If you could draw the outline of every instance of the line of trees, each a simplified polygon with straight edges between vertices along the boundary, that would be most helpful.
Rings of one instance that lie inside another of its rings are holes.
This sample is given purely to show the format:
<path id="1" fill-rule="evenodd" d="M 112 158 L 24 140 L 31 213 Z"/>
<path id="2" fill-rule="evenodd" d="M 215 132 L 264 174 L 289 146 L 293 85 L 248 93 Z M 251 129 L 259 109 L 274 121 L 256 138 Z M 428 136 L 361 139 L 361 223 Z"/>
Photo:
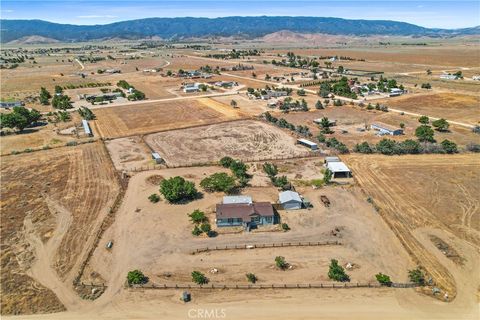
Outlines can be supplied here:
<path id="1" fill-rule="evenodd" d="M 41 114 L 35 109 L 28 110 L 27 108 L 23 107 L 14 107 L 13 112 L 9 113 L 0 113 L 0 129 L 6 128 L 15 129 L 21 132 L 26 128 L 36 123 L 41 118 Z"/>

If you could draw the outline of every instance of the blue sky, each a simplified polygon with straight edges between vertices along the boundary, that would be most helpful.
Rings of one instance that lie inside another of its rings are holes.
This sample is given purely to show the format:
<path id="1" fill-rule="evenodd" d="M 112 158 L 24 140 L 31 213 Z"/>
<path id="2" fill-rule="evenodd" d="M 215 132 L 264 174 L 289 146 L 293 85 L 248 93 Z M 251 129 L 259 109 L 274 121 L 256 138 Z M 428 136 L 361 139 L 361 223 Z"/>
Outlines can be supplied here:
<path id="1" fill-rule="evenodd" d="M 0 0 L 2 19 L 39 19 L 54 22 L 76 24 L 105 24 L 118 21 L 155 17 L 183 17 L 187 16 L 200 17 L 245 16 L 273 15 L 282 16 L 310 16 L 337 17 L 351 19 L 374 19 L 404 21 L 426 27 L 449 28 L 456 28 L 469 27 L 480 25 L 480 1 L 386 1 L 293 1 L 271 0 L 261 1 L 255 0 L 191 1 L 162 1 L 146 0 L 132 1 L 116 0 L 98 1 L 48 0 L 28 1 L 18 0 L 12 1 Z"/>

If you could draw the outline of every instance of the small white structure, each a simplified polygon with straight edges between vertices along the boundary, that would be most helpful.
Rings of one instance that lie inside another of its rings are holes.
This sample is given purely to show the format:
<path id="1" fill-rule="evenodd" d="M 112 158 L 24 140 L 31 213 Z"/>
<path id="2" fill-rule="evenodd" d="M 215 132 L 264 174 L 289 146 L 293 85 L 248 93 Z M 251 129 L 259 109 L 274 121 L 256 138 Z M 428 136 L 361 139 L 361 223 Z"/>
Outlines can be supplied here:
<path id="1" fill-rule="evenodd" d="M 8 108 L 19 107 L 24 105 L 23 102 L 19 101 L 1 101 L 0 104 L 0 108 Z"/>
<path id="2" fill-rule="evenodd" d="M 200 91 L 199 83 L 188 83 L 183 86 L 183 90 L 185 93 L 198 92 Z"/>
<path id="3" fill-rule="evenodd" d="M 324 162 L 325 166 L 330 162 L 340 162 L 340 159 L 338 157 L 334 156 L 328 156 L 330 157 L 325 157 Z"/>
<path id="4" fill-rule="evenodd" d="M 305 146 L 310 148 L 312 150 L 316 150 L 318 149 L 318 145 L 315 143 L 311 141 L 304 139 L 298 139 L 297 142 L 298 143 Z"/>
<path id="5" fill-rule="evenodd" d="M 480 81 L 480 75 L 476 75 L 472 77 L 472 80 L 479 81 Z"/>
<path id="6" fill-rule="evenodd" d="M 253 201 L 251 196 L 245 196 L 241 195 L 239 196 L 225 196 L 224 195 L 222 204 L 252 204 L 253 202 Z"/>
<path id="7" fill-rule="evenodd" d="M 300 196 L 297 192 L 289 191 L 284 191 L 280 193 L 279 194 L 279 202 L 285 210 L 294 210 L 301 209 L 302 207 L 303 201 Z"/>
<path id="8" fill-rule="evenodd" d="M 332 173 L 333 178 L 348 178 L 352 176 L 350 169 L 342 162 L 338 162 L 329 162 L 327 163 L 327 167 Z"/>
<path id="9" fill-rule="evenodd" d="M 159 164 L 163 162 L 163 160 L 159 154 L 160 153 L 154 152 L 152 152 L 151 155 L 152 155 L 152 159 L 154 160 L 156 164 Z"/>
<path id="10" fill-rule="evenodd" d="M 399 96 L 403 94 L 404 92 L 405 91 L 398 88 L 393 88 L 391 89 L 390 90 L 389 96 L 391 97 L 398 96 Z"/>
<path id="11" fill-rule="evenodd" d="M 451 80 L 456 80 L 457 78 L 457 76 L 455 75 L 449 74 L 443 73 L 445 74 L 440 75 L 440 79 Z"/>
<path id="12" fill-rule="evenodd" d="M 84 129 L 85 134 L 88 136 L 93 136 L 93 134 L 89 125 L 88 121 L 86 120 L 82 120 L 82 124 Z"/>
<path id="13" fill-rule="evenodd" d="M 372 124 L 370 129 L 378 131 L 378 135 L 391 135 L 393 136 L 398 135 L 402 135 L 403 133 L 403 129 L 399 128 L 396 128 L 385 124 L 381 124 L 377 123 L 378 124 Z"/>

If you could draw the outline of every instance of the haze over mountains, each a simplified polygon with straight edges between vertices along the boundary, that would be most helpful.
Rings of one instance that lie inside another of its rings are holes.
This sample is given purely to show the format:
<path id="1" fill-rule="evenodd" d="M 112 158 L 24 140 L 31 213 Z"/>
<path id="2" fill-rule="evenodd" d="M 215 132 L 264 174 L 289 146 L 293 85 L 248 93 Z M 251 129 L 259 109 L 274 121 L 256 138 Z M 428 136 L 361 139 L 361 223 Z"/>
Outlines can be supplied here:
<path id="1" fill-rule="evenodd" d="M 127 39 L 140 39 L 152 37 L 173 40 L 189 38 L 216 37 L 229 37 L 252 38 L 261 37 L 271 33 L 286 30 L 301 33 L 320 33 L 334 35 L 347 35 L 362 36 L 381 35 L 404 36 L 427 36 L 436 37 L 449 36 L 480 35 L 480 26 L 461 29 L 437 29 L 427 28 L 403 22 L 383 20 L 352 20 L 337 18 L 313 17 L 284 17 L 260 16 L 253 17 L 194 18 L 190 17 L 180 18 L 153 18 L 125 21 L 102 25 L 79 25 L 61 24 L 38 20 L 0 20 L 1 26 L 1 42 L 5 43 L 33 36 L 48 38 L 64 42 L 72 42 L 114 38 Z"/>

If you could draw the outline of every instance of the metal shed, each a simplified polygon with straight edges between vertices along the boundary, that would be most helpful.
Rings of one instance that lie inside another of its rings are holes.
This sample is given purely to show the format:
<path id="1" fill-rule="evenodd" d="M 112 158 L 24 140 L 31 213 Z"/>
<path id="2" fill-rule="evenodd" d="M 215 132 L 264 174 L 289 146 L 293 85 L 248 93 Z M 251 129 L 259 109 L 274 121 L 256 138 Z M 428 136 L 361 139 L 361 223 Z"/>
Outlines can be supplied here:
<path id="1" fill-rule="evenodd" d="M 93 134 L 89 125 L 88 121 L 86 120 L 82 120 L 82 124 L 84 129 L 85 134 L 88 136 L 93 136 Z"/>
<path id="2" fill-rule="evenodd" d="M 301 209 L 302 207 L 303 202 L 300 196 L 297 192 L 289 191 L 285 191 L 280 193 L 279 194 L 279 202 L 285 210 L 294 210 Z"/>
<path id="3" fill-rule="evenodd" d="M 311 141 L 304 139 L 298 139 L 297 142 L 298 143 L 308 147 L 312 150 L 316 150 L 318 149 L 318 145 L 315 143 Z"/>
<path id="4" fill-rule="evenodd" d="M 159 154 L 160 153 L 154 152 L 152 152 L 152 159 L 156 162 L 154 163 L 159 164 L 163 162 L 163 160 Z"/>
<path id="5" fill-rule="evenodd" d="M 327 162 L 327 167 L 332 173 L 333 174 L 333 178 L 348 178 L 352 176 L 350 169 L 342 162 L 329 162 L 328 164 Z"/>

